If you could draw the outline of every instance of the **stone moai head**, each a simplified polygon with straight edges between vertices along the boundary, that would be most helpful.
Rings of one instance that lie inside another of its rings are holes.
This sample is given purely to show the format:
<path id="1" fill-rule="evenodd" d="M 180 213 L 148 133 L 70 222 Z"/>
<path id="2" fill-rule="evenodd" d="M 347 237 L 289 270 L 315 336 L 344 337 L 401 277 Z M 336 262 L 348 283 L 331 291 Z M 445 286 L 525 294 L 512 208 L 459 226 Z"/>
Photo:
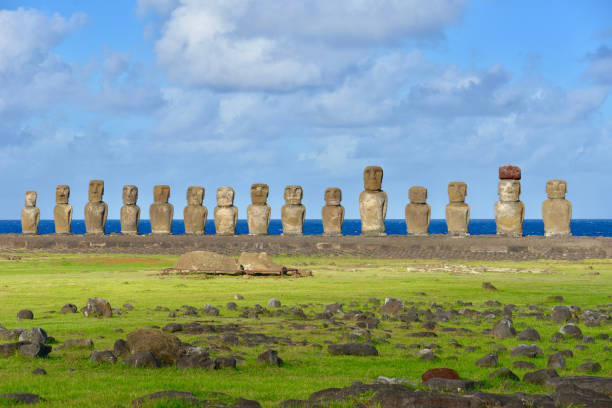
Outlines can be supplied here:
<path id="1" fill-rule="evenodd" d="M 104 181 L 100 180 L 91 180 L 89 184 L 89 188 L 88 197 L 90 202 L 101 202 L 104 192 Z"/>
<path id="2" fill-rule="evenodd" d="M 167 185 L 158 185 L 154 186 L 154 193 L 153 191 L 154 198 L 154 202 L 157 203 L 168 203 L 168 202 L 170 195 L 170 187 Z"/>
<path id="3" fill-rule="evenodd" d="M 67 185 L 58 185 L 56 188 L 56 204 L 68 204 L 69 200 L 70 191 L 70 187 Z"/>
<path id="4" fill-rule="evenodd" d="M 514 202 L 519 201 L 519 197 L 521 192 L 521 188 L 519 180 L 504 179 L 506 180 L 500 180 L 498 186 L 498 194 L 501 202 Z"/>
<path id="5" fill-rule="evenodd" d="M 134 185 L 125 185 L 123 188 L 122 197 L 124 206 L 125 205 L 135 205 L 137 201 L 138 197 L 138 188 Z"/>
<path id="6" fill-rule="evenodd" d="M 205 193 L 205 189 L 200 186 L 190 186 L 187 190 L 186 197 L 188 205 L 193 206 L 200 206 L 202 205 Z"/>
<path id="7" fill-rule="evenodd" d="M 462 182 L 450 182 L 448 185 L 448 193 L 450 202 L 464 202 L 467 195 L 467 187 L 466 183 Z"/>
<path id="8" fill-rule="evenodd" d="M 34 207 L 36 206 L 37 198 L 37 192 L 35 191 L 27 191 L 25 194 L 25 206 L 28 207 Z"/>
<path id="9" fill-rule="evenodd" d="M 324 198 L 325 198 L 326 205 L 331 206 L 339 206 L 341 202 L 342 198 L 342 193 L 340 188 L 327 188 L 325 192 Z"/>
<path id="10" fill-rule="evenodd" d="M 365 190 L 372 191 L 380 191 L 382 186 L 383 173 L 383 169 L 379 166 L 367 166 L 364 170 L 364 186 Z"/>
<path id="11" fill-rule="evenodd" d="M 562 180 L 549 180 L 546 185 L 546 192 L 549 199 L 564 199 L 567 192 L 567 185 L 566 181 Z"/>
<path id="12" fill-rule="evenodd" d="M 286 204 L 293 205 L 297 205 L 301 204 L 302 199 L 303 195 L 303 191 L 301 186 L 294 185 L 290 185 L 285 188 L 284 193 L 284 197 Z"/>
<path id="13" fill-rule="evenodd" d="M 414 204 L 425 204 L 427 199 L 427 190 L 425 187 L 421 186 L 414 186 L 409 189 L 409 198 L 411 203 Z"/>
<path id="14" fill-rule="evenodd" d="M 265 205 L 269 194 L 269 187 L 267 184 L 258 183 L 252 184 L 251 189 L 251 194 L 252 204 L 259 205 Z"/>
<path id="15" fill-rule="evenodd" d="M 234 199 L 234 189 L 230 187 L 219 187 L 216 194 L 217 200 L 217 206 L 222 207 L 229 207 L 233 205 Z"/>

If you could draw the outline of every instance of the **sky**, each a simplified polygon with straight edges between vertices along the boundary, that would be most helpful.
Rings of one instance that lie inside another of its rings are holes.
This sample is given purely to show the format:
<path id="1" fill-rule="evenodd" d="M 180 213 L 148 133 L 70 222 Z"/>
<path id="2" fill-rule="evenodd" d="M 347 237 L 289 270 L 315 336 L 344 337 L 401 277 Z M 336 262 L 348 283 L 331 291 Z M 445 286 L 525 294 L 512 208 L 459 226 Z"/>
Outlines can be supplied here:
<path id="1" fill-rule="evenodd" d="M 449 181 L 466 181 L 472 218 L 494 218 L 499 165 L 514 164 L 522 167 L 522 196 L 528 219 L 540 218 L 547 179 L 566 179 L 574 218 L 612 218 L 612 2 L 605 0 L 579 1 L 479 0 L 129 0 L 102 3 L 88 0 L 26 1 L 0 0 L 0 171 L 3 175 L 0 193 L 0 219 L 19 219 L 26 190 L 36 190 L 42 219 L 52 219 L 56 184 L 70 184 L 75 219 L 82 219 L 89 179 L 103 179 L 110 219 L 119 219 L 122 185 L 137 184 L 143 218 L 147 218 L 155 184 L 169 184 L 176 218 L 182 218 L 187 186 L 200 185 L 206 188 L 204 203 L 212 217 L 217 187 L 233 186 L 240 218 L 246 218 L 251 183 L 268 183 L 273 217 L 279 219 L 285 185 L 302 185 L 307 218 L 319 218 L 326 187 L 341 187 L 347 218 L 359 218 L 358 197 L 363 188 L 363 167 L 376 164 L 384 168 L 383 190 L 389 195 L 388 218 L 402 218 L 411 185 L 426 186 L 433 218 L 443 218 Z"/>

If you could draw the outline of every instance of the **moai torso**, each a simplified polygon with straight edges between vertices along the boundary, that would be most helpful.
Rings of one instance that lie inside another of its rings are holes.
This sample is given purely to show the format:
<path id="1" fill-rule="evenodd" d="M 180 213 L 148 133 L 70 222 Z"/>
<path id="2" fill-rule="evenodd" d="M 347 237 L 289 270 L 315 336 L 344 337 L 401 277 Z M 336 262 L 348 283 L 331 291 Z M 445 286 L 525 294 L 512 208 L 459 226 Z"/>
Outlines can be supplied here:
<path id="1" fill-rule="evenodd" d="M 470 207 L 464 202 L 467 194 L 467 185 L 462 182 L 451 182 L 448 186 L 449 202 L 446 206 L 446 210 L 445 211 L 448 234 L 452 236 L 465 236 L 469 235 L 468 228 L 470 216 Z"/>
<path id="2" fill-rule="evenodd" d="M 544 222 L 545 236 L 567 236 L 571 235 L 570 223 L 572 215 L 572 205 L 565 197 L 567 190 L 567 185 L 565 181 L 561 180 L 551 180 L 547 182 L 546 189 L 548 199 L 542 203 L 542 217 Z"/>
<path id="3" fill-rule="evenodd" d="M 410 203 L 405 208 L 405 216 L 407 228 L 407 235 L 427 235 L 430 221 L 430 215 L 431 211 L 430 206 L 426 203 L 427 195 L 427 191 L 425 187 L 417 186 L 413 186 L 409 190 Z"/>
<path id="4" fill-rule="evenodd" d="M 494 207 L 497 233 L 499 235 L 518 237 L 523 236 L 523 225 L 525 209 L 523 203 L 519 201 L 520 189 L 520 181 L 513 179 L 505 179 L 499 181 L 498 190 L 500 200 L 496 202 Z"/>
<path id="5" fill-rule="evenodd" d="M 284 191 L 285 205 L 282 206 L 281 211 L 281 217 L 283 228 L 283 235 L 303 235 L 303 228 L 305 217 L 305 208 L 301 203 L 303 192 L 302 188 L 299 186 L 287 186 Z"/>
<path id="6" fill-rule="evenodd" d="M 269 205 L 267 205 L 267 199 L 269 192 L 269 185 L 257 183 L 251 186 L 251 193 L 252 203 L 247 208 L 247 219 L 249 231 L 249 235 L 267 235 L 268 231 L 271 214 L 271 209 Z"/>
<path id="7" fill-rule="evenodd" d="M 71 234 L 71 223 L 73 210 L 72 206 L 68 204 L 70 192 L 69 186 L 65 185 L 58 185 L 56 188 L 56 205 L 54 208 L 54 216 L 55 234 Z"/>
<path id="8" fill-rule="evenodd" d="M 382 168 L 378 166 L 367 166 L 364 171 L 364 186 L 365 190 L 359 195 L 359 205 L 362 231 L 362 235 L 386 235 L 384 222 L 386 215 L 388 200 L 387 194 L 381 190 L 383 174 Z"/>
<path id="9" fill-rule="evenodd" d="M 214 218 L 216 233 L 218 235 L 235 235 L 238 216 L 238 209 L 233 205 L 234 199 L 234 190 L 230 187 L 220 187 L 217 191 L 217 205 L 214 210 Z"/>
<path id="10" fill-rule="evenodd" d="M 204 188 L 199 186 L 190 186 L 187 191 L 187 201 L 188 205 L 184 208 L 184 218 L 185 234 L 190 234 L 201 235 L 205 234 L 205 228 L 208 212 L 206 207 L 202 205 L 205 193 Z"/>
<path id="11" fill-rule="evenodd" d="M 322 235 L 333 236 L 337 236 L 342 235 L 342 228 L 345 212 L 344 207 L 340 204 L 342 197 L 342 191 L 338 188 L 328 188 L 325 192 L 325 196 L 326 205 L 322 207 L 322 219 L 324 234 Z"/>
<path id="12" fill-rule="evenodd" d="M 138 227 L 140 219 L 140 209 L 138 205 L 136 205 L 138 197 L 138 188 L 133 185 L 127 185 L 123 187 L 122 199 L 124 204 L 121 208 L 120 213 L 121 233 L 124 234 L 133 235 L 138 234 Z"/>
<path id="13" fill-rule="evenodd" d="M 170 187 L 166 185 L 158 185 L 154 187 L 154 202 L 150 207 L 149 213 L 151 225 L 151 230 L 153 234 L 171 234 L 171 227 L 173 216 L 173 205 L 168 203 L 170 192 Z"/>
<path id="14" fill-rule="evenodd" d="M 38 227 L 40 219 L 40 210 L 36 207 L 37 195 L 36 191 L 27 191 L 25 195 L 25 209 L 24 207 L 21 212 L 21 216 L 22 234 L 38 234 Z"/>
<path id="15" fill-rule="evenodd" d="M 102 199 L 104 192 L 104 182 L 101 180 L 91 180 L 89 186 L 89 201 L 86 205 L 84 211 L 86 230 L 87 234 L 105 234 L 105 225 L 108 213 L 108 208 L 106 203 L 102 201 Z"/>

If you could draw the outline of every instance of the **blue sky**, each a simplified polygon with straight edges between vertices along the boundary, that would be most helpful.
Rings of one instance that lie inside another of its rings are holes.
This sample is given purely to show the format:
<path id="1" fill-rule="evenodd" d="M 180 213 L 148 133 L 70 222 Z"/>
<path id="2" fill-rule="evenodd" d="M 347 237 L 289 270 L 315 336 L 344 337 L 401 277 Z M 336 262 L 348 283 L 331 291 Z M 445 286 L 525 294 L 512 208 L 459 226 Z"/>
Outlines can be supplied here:
<path id="1" fill-rule="evenodd" d="M 204 203 L 212 214 L 217 186 L 234 186 L 241 219 L 245 217 L 250 183 L 268 182 L 274 219 L 280 217 L 284 185 L 302 184 L 308 218 L 319 218 L 325 187 L 341 187 L 348 218 L 358 218 L 357 198 L 362 188 L 362 169 L 368 165 L 381 165 L 385 171 L 383 187 L 390 197 L 388 218 L 402 218 L 410 185 L 426 185 L 434 218 L 443 218 L 448 181 L 466 181 L 473 218 L 493 218 L 498 165 L 513 163 L 523 168 L 522 195 L 528 218 L 539 218 L 547 179 L 566 178 L 575 218 L 612 218 L 610 178 L 612 167 L 612 5 L 609 1 L 383 0 L 319 0 L 279 2 L 275 0 L 146 0 L 113 2 L 0 0 L 0 169 L 4 174 L 0 200 L 0 219 L 18 219 L 26 190 L 37 190 L 42 218 L 52 218 L 55 184 L 69 184 L 76 218 L 82 218 L 89 179 L 104 178 L 111 218 L 118 218 L 123 184 L 140 186 L 139 204 L 147 217 L 154 184 L 169 184 L 177 218 L 181 217 L 187 185 L 202 185 L 207 189 Z"/>

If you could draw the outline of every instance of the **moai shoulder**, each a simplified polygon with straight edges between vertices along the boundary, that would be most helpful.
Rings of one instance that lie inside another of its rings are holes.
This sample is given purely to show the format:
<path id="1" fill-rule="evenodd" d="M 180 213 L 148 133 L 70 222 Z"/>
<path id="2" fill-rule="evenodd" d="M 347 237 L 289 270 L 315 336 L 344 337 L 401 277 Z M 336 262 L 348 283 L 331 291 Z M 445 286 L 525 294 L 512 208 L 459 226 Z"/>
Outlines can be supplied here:
<path id="1" fill-rule="evenodd" d="M 214 218 L 216 233 L 218 235 L 235 235 L 238 216 L 238 209 L 233 205 L 235 192 L 232 187 L 218 187 L 216 196 L 217 200 L 217 205 L 214 210 Z"/>
<path id="2" fill-rule="evenodd" d="M 342 235 L 342 227 L 344 219 L 345 211 L 344 207 L 340 204 L 342 199 L 342 191 L 338 188 L 327 188 L 324 197 L 326 203 L 322 210 L 322 219 L 324 234 L 322 235 L 331 236 L 338 236 Z"/>
<path id="3" fill-rule="evenodd" d="M 73 207 L 69 204 L 70 188 L 68 185 L 58 185 L 56 188 L 56 204 L 54 208 L 54 216 L 55 234 L 71 234 L 71 224 L 73 212 Z"/>
<path id="4" fill-rule="evenodd" d="M 136 205 L 138 197 L 138 188 L 134 185 L 126 185 L 123 187 L 122 194 L 123 206 L 121 207 L 120 214 L 121 234 L 134 235 L 138 234 L 138 227 L 140 219 L 140 208 Z"/>
<path id="5" fill-rule="evenodd" d="M 267 204 L 267 200 L 269 193 L 269 185 L 261 183 L 256 183 L 251 186 L 251 199 L 252 203 L 247 207 L 247 220 L 249 231 L 249 235 L 267 235 L 268 232 L 271 214 L 271 207 Z"/>
<path id="6" fill-rule="evenodd" d="M 386 193 L 382 189 L 383 169 L 378 166 L 369 166 L 364 169 L 363 177 L 364 181 L 364 190 L 359 197 L 359 205 L 362 228 L 362 235 L 367 235 L 382 236 L 386 235 L 384 222 L 388 203 L 388 198 Z"/>
<path id="7" fill-rule="evenodd" d="M 572 216 L 572 207 L 571 202 L 565 199 L 567 191 L 567 183 L 563 180 L 549 180 L 546 185 L 546 191 L 548 199 L 543 202 L 542 207 L 542 217 L 544 222 L 545 232 L 545 236 L 567 236 L 571 235 L 571 231 L 570 224 Z"/>
<path id="8" fill-rule="evenodd" d="M 427 188 L 420 186 L 414 186 L 409 189 L 409 195 L 410 203 L 405 208 L 405 216 L 408 235 L 427 235 L 429 227 L 431 212 L 430 206 L 426 203 L 427 197 Z"/>
<path id="9" fill-rule="evenodd" d="M 187 205 L 184 209 L 184 217 L 185 234 L 201 235 L 205 235 L 205 226 L 207 219 L 208 212 L 206 207 L 202 205 L 205 194 L 205 189 L 200 186 L 190 186 L 187 190 L 186 197 L 187 201 Z"/>
<path id="10" fill-rule="evenodd" d="M 36 207 L 37 195 L 36 191 L 27 191 L 25 194 L 25 206 L 21 212 L 21 216 L 22 234 L 38 234 L 38 229 L 40 218 L 40 210 Z"/>
<path id="11" fill-rule="evenodd" d="M 470 217 L 470 210 L 469 205 L 465 203 L 465 198 L 467 195 L 467 185 L 463 182 L 450 182 L 448 186 L 449 204 L 446 205 L 445 212 L 448 234 L 452 236 L 465 236 L 469 235 L 468 229 Z"/>
<path id="12" fill-rule="evenodd" d="M 305 219 L 305 208 L 301 203 L 303 196 L 303 190 L 301 186 L 291 185 L 286 187 L 284 191 L 285 205 L 282 206 L 281 211 L 281 219 L 283 227 L 283 235 L 303 235 L 303 227 Z"/>

